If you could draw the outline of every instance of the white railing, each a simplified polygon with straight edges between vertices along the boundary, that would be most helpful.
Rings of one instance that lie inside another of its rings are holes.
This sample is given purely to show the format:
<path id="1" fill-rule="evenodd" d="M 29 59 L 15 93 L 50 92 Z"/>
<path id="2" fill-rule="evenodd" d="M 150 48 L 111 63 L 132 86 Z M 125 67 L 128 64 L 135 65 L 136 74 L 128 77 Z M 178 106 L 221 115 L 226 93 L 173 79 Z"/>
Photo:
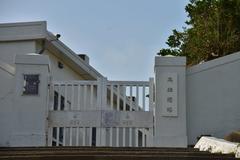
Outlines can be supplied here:
<path id="1" fill-rule="evenodd" d="M 52 83 L 51 88 L 49 120 L 48 141 L 49 146 L 100 146 L 133 146 L 140 147 L 152 145 L 153 131 L 153 78 L 148 81 L 108 81 L 105 79 L 100 79 L 97 81 L 66 81 L 62 82 L 58 81 Z"/>

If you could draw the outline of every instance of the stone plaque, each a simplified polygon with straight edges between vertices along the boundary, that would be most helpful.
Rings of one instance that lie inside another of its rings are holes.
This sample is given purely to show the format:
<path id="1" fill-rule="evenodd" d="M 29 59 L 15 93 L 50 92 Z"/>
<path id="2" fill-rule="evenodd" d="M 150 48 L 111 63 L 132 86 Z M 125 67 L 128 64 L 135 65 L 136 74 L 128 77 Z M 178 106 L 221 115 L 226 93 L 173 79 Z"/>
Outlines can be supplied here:
<path id="1" fill-rule="evenodd" d="M 50 111 L 49 114 L 49 125 L 55 127 L 66 127 L 64 126 L 73 127 L 101 127 L 101 111 Z"/>
<path id="2" fill-rule="evenodd" d="M 177 95 L 178 91 L 178 85 L 177 87 L 178 82 L 178 78 L 177 73 L 164 73 L 163 76 L 163 83 L 162 81 L 163 86 L 163 90 L 162 95 L 163 93 L 162 100 L 162 116 L 178 116 L 178 107 L 177 109 L 178 99 Z"/>
<path id="3" fill-rule="evenodd" d="M 152 112 L 138 111 L 102 111 L 102 127 L 131 127 L 148 128 L 153 127 L 153 114 Z"/>

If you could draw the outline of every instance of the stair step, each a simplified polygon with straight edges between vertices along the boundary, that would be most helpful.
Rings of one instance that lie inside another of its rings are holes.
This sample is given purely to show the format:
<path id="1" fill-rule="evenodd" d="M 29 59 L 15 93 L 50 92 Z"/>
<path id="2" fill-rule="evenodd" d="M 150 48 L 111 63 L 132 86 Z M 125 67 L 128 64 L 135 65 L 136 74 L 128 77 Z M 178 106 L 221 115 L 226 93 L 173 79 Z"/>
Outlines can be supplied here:
<path id="1" fill-rule="evenodd" d="M 206 160 L 211 159 L 215 160 L 235 159 L 234 155 L 226 154 L 228 155 L 220 154 L 212 154 L 208 152 L 201 152 L 196 149 L 190 148 L 153 148 L 155 147 L 148 148 L 142 147 L 144 148 L 130 147 L 118 147 L 120 148 L 114 147 L 18 147 L 8 148 L 0 148 L 0 160 L 8 159 L 13 160 L 17 159 L 20 160 L 31 160 L 29 159 L 37 160 L 41 159 L 42 160 L 48 159 L 53 160 L 75 160 L 79 159 L 84 160 L 98 160 L 102 159 L 107 160 L 119 160 L 123 159 L 125 160 L 129 159 L 134 160 L 158 160 L 167 160 L 165 159 L 172 160 L 186 160 L 190 159 L 199 160 Z"/>

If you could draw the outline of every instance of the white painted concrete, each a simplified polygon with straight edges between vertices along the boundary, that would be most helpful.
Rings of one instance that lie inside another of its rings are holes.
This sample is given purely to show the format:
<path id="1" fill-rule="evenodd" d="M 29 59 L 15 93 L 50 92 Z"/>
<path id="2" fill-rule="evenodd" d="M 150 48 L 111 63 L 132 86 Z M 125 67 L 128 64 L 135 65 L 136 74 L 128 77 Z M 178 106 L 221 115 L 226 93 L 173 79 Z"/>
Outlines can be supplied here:
<path id="1" fill-rule="evenodd" d="M 37 22 L 19 23 L 12 23 L 0 24 L 0 43 L 1 41 L 18 40 L 29 40 L 38 38 L 42 38 L 42 39 L 46 37 L 46 22 L 44 21 L 41 21 Z"/>
<path id="2" fill-rule="evenodd" d="M 15 90 L 15 79 L 14 81 L 15 73 L 15 56 L 18 55 L 23 55 L 27 53 L 32 53 L 35 51 L 34 42 L 32 41 L 23 41 L 21 42 L 0 42 L 0 61 L 1 65 L 0 70 L 0 83 L 0 109 L 1 107 L 0 114 L 0 127 L 1 125 L 0 134 L 0 146 L 10 146 L 10 140 L 12 131 L 14 127 L 14 121 L 11 121 L 14 119 L 13 110 L 14 112 L 13 102 Z"/>
<path id="3" fill-rule="evenodd" d="M 155 105 L 156 103 L 155 114 L 155 133 L 154 142 L 156 147 L 187 147 L 187 143 L 186 112 L 186 94 L 185 96 L 186 89 L 185 78 L 186 80 L 185 73 L 186 57 L 163 57 L 159 56 L 155 58 L 155 70 L 156 96 L 156 100 Z M 169 97 L 172 97 L 172 102 L 167 102 L 166 97 L 166 83 L 170 83 L 169 87 L 173 89 L 177 89 L 177 95 L 173 92 L 172 96 L 169 92 Z M 170 106 L 173 105 L 171 110 L 163 111 L 167 109 L 166 104 L 171 103 L 168 107 L 172 107 Z M 167 115 L 166 112 L 171 112 Z M 168 82 L 168 79 L 172 81 Z"/>
<path id="4" fill-rule="evenodd" d="M 75 72 L 73 68 L 71 68 L 67 62 L 63 59 L 60 59 L 54 55 L 54 54 L 47 50 L 45 50 L 43 54 L 44 55 L 48 55 L 50 60 L 51 71 L 51 75 L 53 80 L 62 80 L 60 81 L 69 80 L 82 80 L 84 79 L 79 73 Z M 58 67 L 58 62 L 61 62 L 63 64 L 63 68 L 62 69 Z"/>
<path id="5" fill-rule="evenodd" d="M 13 107 L 13 100 L 15 88 L 14 81 L 14 75 L 13 75 L 8 72 L 7 72 L 1 68 L 0 69 L 0 75 L 1 79 L 0 88 L 0 128 L 0 146 L 8 146 L 10 145 L 9 138 L 10 140 L 10 135 L 13 124 L 12 118 L 13 120 L 14 116 L 12 115 Z"/>
<path id="6" fill-rule="evenodd" d="M 239 130 L 240 114 L 240 102 L 239 98 L 240 92 L 240 76 L 239 72 L 240 66 L 240 52 L 233 54 L 194 66 L 187 69 L 187 118 L 188 138 L 189 144 L 195 144 L 198 136 L 203 135 L 213 135 L 211 136 L 222 138 L 227 135 L 233 131 Z"/>
<path id="7" fill-rule="evenodd" d="M 47 135 L 46 130 L 47 126 L 48 104 L 48 88 L 50 71 L 49 60 L 48 56 L 36 55 L 18 55 L 16 58 L 15 92 L 13 102 L 13 109 L 11 115 L 13 115 L 13 119 L 10 120 L 13 122 L 12 126 L 12 132 L 10 132 L 10 146 L 45 146 L 47 141 Z M 38 74 L 40 82 L 39 85 L 39 90 L 37 95 L 23 95 L 24 79 L 23 74 Z"/>
<path id="8" fill-rule="evenodd" d="M 4 42 L 0 42 L 0 60 L 6 63 L 15 67 L 15 59 L 16 55 L 24 55 L 30 53 L 37 53 L 35 52 L 36 50 L 35 43 L 32 39 L 31 41 L 18 41 Z"/>

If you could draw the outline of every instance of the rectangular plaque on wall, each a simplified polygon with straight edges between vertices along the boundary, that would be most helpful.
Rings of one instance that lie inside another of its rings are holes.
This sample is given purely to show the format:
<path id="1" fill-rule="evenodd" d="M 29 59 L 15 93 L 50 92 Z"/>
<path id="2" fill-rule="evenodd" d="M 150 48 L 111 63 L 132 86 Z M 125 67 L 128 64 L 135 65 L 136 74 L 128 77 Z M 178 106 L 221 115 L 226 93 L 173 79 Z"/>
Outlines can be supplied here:
<path id="1" fill-rule="evenodd" d="M 162 79 L 163 80 L 162 84 L 163 88 L 162 86 L 163 91 L 161 92 L 162 96 L 162 116 L 166 116 L 173 117 L 178 116 L 178 107 L 177 109 L 178 101 L 178 77 L 177 73 L 164 73 Z"/>
<path id="2" fill-rule="evenodd" d="M 24 79 L 23 90 L 23 94 L 26 95 L 38 95 L 39 85 L 40 81 L 39 79 L 39 75 L 37 74 L 24 74 Z"/>

